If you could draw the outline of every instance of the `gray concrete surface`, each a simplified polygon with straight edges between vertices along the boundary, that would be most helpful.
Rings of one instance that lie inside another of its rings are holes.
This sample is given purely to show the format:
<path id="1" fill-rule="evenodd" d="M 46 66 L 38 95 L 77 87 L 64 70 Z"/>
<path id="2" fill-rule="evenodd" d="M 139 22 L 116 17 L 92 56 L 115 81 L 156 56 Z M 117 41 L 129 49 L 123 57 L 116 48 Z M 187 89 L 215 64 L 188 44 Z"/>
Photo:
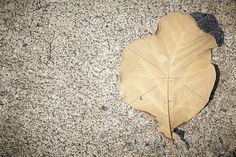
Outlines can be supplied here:
<path id="1" fill-rule="evenodd" d="M 0 0 L 0 156 L 6 157 L 37 156 L 50 156 L 54 157 L 67 156 L 91 157 L 95 156 L 102 157 L 110 156 L 115 157 L 132 156 L 136 157 L 173 156 L 233 156 L 236 146 L 236 91 L 235 87 L 236 67 L 236 1 L 210 0 L 195 1 L 191 0 L 181 1 L 176 0 L 160 1 L 150 0 L 146 1 L 134 0 L 130 1 L 116 0 L 99 1 L 75 0 Z M 122 50 L 133 40 L 155 32 L 157 24 L 161 17 L 173 11 L 190 12 L 199 12 L 213 14 L 217 19 L 224 33 L 224 44 L 220 47 L 213 50 L 213 62 L 218 65 L 220 72 L 220 80 L 213 99 L 199 114 L 186 124 L 179 127 L 178 131 L 181 135 L 173 145 L 160 133 L 155 130 L 158 125 L 153 118 L 141 112 L 135 111 L 126 104 L 121 94 L 118 81 L 119 67 L 121 62 Z"/>

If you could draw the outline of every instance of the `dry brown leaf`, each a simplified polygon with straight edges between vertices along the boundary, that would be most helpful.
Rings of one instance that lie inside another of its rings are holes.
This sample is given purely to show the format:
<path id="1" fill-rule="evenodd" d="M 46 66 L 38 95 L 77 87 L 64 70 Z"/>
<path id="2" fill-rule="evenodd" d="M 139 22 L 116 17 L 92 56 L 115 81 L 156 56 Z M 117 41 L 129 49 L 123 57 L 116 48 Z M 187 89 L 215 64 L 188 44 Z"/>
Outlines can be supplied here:
<path id="1" fill-rule="evenodd" d="M 144 111 L 154 116 L 161 126 L 157 129 L 170 139 L 174 139 L 173 133 L 173 129 L 183 123 L 188 121 L 202 109 L 207 103 L 215 81 L 216 75 L 214 67 L 211 63 L 211 49 L 217 46 L 215 39 L 213 36 L 199 29 L 195 21 L 190 15 L 179 13 L 173 13 L 161 19 L 157 32 L 153 35 L 148 36 L 134 41 L 130 45 L 124 52 L 123 59 L 120 71 L 120 77 L 121 87 L 124 92 L 125 99 L 132 107 L 138 110 Z"/>

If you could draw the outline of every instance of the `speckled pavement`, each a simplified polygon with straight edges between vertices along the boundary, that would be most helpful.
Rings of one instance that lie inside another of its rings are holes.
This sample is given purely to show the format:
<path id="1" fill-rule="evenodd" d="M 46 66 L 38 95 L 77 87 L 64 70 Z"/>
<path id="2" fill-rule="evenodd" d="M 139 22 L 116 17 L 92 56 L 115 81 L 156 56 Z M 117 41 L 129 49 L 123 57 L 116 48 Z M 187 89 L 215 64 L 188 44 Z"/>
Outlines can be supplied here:
<path id="1" fill-rule="evenodd" d="M 229 156 L 233 157 L 236 150 L 236 71 L 236 19 L 236 1 L 231 0 L 209 0 L 195 1 L 191 0 L 181 1 L 169 0 L 164 2 L 148 0 L 144 2 L 137 0 L 130 1 L 116 0 L 99 1 L 53 0 L 42 1 L 38 0 L 0 0 L 0 156 L 7 157 L 39 156 L 60 157 L 66 156 L 85 157 L 126 157 L 131 156 L 138 157 L 183 156 L 194 157 Z M 119 85 L 119 69 L 122 58 L 122 51 L 135 39 L 154 33 L 160 18 L 173 11 L 178 11 L 190 13 L 195 12 L 207 13 L 215 16 L 224 33 L 224 42 L 222 46 L 213 50 L 213 62 L 218 66 L 220 73 L 219 83 L 217 87 L 213 98 L 207 106 L 196 116 L 192 120 L 176 129 L 180 135 L 174 145 L 155 129 L 159 124 L 151 117 L 144 113 L 134 110 L 124 102 Z"/>

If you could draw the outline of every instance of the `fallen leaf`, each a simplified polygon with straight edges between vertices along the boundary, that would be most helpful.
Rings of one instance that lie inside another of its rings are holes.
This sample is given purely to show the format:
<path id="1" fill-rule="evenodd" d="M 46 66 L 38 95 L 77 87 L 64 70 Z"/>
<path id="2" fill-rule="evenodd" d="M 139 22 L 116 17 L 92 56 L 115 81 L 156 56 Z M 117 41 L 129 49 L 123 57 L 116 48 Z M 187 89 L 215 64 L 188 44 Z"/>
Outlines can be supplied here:
<path id="1" fill-rule="evenodd" d="M 207 103 L 216 78 L 216 75 L 214 67 L 211 63 L 211 49 L 218 46 L 213 36 L 199 29 L 196 22 L 190 15 L 179 13 L 173 13 L 166 16 L 160 21 L 157 32 L 153 35 L 148 36 L 134 41 L 124 50 L 123 59 L 120 71 L 120 80 L 122 89 L 127 103 L 137 110 L 144 111 L 154 116 L 160 125 L 158 130 L 171 139 L 175 138 L 173 131 L 176 127 L 183 123 L 188 121 L 200 111 Z"/>

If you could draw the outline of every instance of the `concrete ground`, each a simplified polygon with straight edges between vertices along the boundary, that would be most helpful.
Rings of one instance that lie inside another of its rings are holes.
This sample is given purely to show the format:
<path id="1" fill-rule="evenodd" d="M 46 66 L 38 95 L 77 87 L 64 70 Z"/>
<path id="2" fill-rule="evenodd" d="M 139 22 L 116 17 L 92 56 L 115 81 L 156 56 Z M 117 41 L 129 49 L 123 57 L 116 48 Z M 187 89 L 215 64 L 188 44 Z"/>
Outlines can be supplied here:
<path id="1" fill-rule="evenodd" d="M 41 156 L 59 157 L 63 156 L 90 157 L 103 157 L 110 156 L 115 157 L 132 156 L 136 157 L 173 156 L 233 156 L 236 148 L 236 71 L 236 1 L 231 0 L 204 0 L 200 1 L 188 0 L 184 1 L 180 0 L 155 1 L 151 0 L 144 1 L 136 0 L 129 1 L 123 0 L 92 1 L 82 0 L 0 0 L 0 156 L 6 157 Z M 207 13 L 215 16 L 224 34 L 224 42 L 222 46 L 213 50 L 213 62 L 218 66 L 220 74 L 219 82 L 212 100 L 201 112 L 190 121 L 175 130 L 180 136 L 174 145 L 155 129 L 158 125 L 153 118 L 144 113 L 134 110 L 125 103 L 120 91 L 118 74 L 122 56 L 122 51 L 135 39 L 154 33 L 160 18 L 173 11 L 178 11 L 190 13 L 195 12 Z"/>

